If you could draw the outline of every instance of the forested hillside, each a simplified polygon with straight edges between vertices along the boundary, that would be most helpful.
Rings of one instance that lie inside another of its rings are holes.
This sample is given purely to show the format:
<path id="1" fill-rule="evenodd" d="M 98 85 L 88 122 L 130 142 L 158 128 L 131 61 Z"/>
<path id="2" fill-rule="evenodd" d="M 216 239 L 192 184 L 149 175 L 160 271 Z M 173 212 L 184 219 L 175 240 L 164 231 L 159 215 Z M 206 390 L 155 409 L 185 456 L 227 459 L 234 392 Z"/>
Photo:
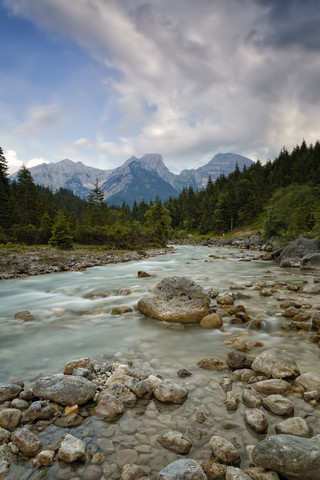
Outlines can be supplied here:
<path id="1" fill-rule="evenodd" d="M 214 183 L 210 178 L 205 189 L 195 191 L 190 187 L 183 190 L 178 197 L 169 199 L 164 205 L 158 198 L 154 203 L 134 202 L 132 209 L 125 203 L 120 207 L 109 205 L 104 201 L 104 195 L 97 181 L 87 200 L 81 199 L 68 190 L 62 188 L 54 194 L 50 189 L 36 186 L 30 173 L 26 167 L 22 167 L 15 181 L 10 184 L 7 173 L 7 162 L 0 147 L 0 243 L 51 244 L 70 249 L 74 241 L 81 244 L 100 244 L 125 248 L 141 248 L 148 245 L 161 246 L 165 245 L 169 237 L 183 236 L 189 234 L 215 235 L 224 234 L 236 228 L 254 224 L 263 231 L 266 238 L 277 235 L 285 242 L 301 233 L 316 236 L 320 233 L 320 141 L 308 147 L 304 141 L 290 153 L 284 148 L 273 162 L 262 165 L 259 161 L 242 171 L 238 168 L 226 178 L 223 174 Z"/>

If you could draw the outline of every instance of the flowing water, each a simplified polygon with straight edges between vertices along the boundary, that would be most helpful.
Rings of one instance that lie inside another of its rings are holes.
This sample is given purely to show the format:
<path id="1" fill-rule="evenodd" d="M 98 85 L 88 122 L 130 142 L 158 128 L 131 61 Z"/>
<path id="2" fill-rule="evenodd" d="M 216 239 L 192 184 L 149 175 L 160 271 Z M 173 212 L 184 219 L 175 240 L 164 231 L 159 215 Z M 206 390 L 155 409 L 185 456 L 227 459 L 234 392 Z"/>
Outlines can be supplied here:
<path id="1" fill-rule="evenodd" d="M 181 456 L 163 449 L 160 456 L 154 439 L 164 428 L 166 432 L 169 426 L 184 432 L 189 428 L 191 415 L 201 408 L 210 416 L 216 415 L 213 424 L 226 419 L 240 422 L 241 409 L 235 414 L 225 413 L 224 398 L 216 381 L 224 375 L 200 370 L 195 364 L 202 358 L 214 356 L 224 361 L 232 347 L 227 341 L 242 336 L 243 342 L 258 341 L 263 343 L 263 347 L 257 348 L 255 354 L 272 346 L 282 348 L 294 356 L 302 372 L 314 371 L 319 359 L 319 348 L 308 341 L 308 334 L 281 330 L 280 298 L 293 298 L 317 307 L 318 296 L 308 296 L 279 289 L 272 297 L 261 297 L 256 287 L 260 281 L 271 287 L 280 282 L 301 286 L 314 278 L 314 273 L 304 273 L 297 269 L 281 269 L 277 264 L 258 260 L 258 252 L 209 247 L 180 246 L 172 253 L 139 261 L 91 268 L 81 272 L 70 272 L 2 281 L 0 285 L 0 321 L 1 325 L 0 352 L 0 382 L 23 378 L 27 385 L 41 376 L 63 371 L 66 361 L 83 357 L 110 359 L 131 360 L 135 366 L 153 368 L 155 372 L 181 383 L 175 373 L 179 368 L 189 368 L 194 375 L 183 382 L 193 395 L 179 410 L 175 418 L 172 411 L 178 408 L 163 408 L 152 401 L 144 409 L 143 422 L 140 410 L 126 413 L 117 425 L 107 425 L 91 417 L 87 424 L 70 431 L 93 441 L 98 438 L 110 441 L 109 447 L 95 446 L 92 451 L 103 451 L 107 462 L 99 465 L 101 475 L 95 478 L 109 478 L 108 465 L 121 465 L 121 461 L 115 456 L 124 451 L 138 453 L 138 462 L 153 472 Z M 249 297 L 235 302 L 244 305 L 250 317 L 262 319 L 262 327 L 259 331 L 225 322 L 220 330 L 203 329 L 198 325 L 185 326 L 165 323 L 145 317 L 134 309 L 138 300 L 165 277 L 173 275 L 188 276 L 204 287 L 220 292 L 228 290 L 230 286 Z M 86 478 L 86 466 L 62 468 L 54 465 L 44 478 Z M 196 458 L 211 457 L 203 435 L 198 433 L 203 439 L 193 439 L 193 444 L 200 447 L 189 456 Z M 244 456 L 244 444 L 256 442 L 260 435 L 246 431 L 237 440 Z M 52 426 L 40 435 L 49 443 L 61 437 L 61 429 Z M 14 320 L 15 312 L 29 310 L 34 317 L 33 321 L 21 322 Z M 133 311 L 120 316 L 111 314 L 112 307 L 124 305 L 133 307 Z M 128 424 L 138 421 L 143 428 L 133 435 Z M 137 278 L 137 270 L 146 271 L 153 276 L 146 278 Z M 34 469 L 29 468 L 24 474 L 26 478 L 37 478 Z M 208 435 L 218 434 L 219 429 L 209 430 L 210 421 L 204 428 Z M 312 410 L 302 402 L 300 408 L 309 416 Z M 224 438 L 235 438 L 234 430 L 228 431 Z M 20 478 L 22 470 L 18 468 L 11 478 Z M 276 421 L 271 414 L 271 424 Z M 315 425 L 320 420 L 316 416 Z"/>

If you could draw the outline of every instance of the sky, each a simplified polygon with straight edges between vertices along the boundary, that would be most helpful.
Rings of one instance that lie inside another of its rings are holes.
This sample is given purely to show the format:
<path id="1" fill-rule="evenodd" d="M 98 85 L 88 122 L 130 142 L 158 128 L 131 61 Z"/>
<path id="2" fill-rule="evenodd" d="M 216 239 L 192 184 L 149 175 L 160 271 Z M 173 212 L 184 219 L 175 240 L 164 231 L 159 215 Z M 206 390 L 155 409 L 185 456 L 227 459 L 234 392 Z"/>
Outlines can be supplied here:
<path id="1" fill-rule="evenodd" d="M 206 163 L 217 153 L 233 152 L 264 162 L 275 158 L 284 146 L 290 150 L 304 139 L 309 144 L 320 139 L 320 0 L 66 0 L 0 0 L 0 145 L 4 150 L 11 172 L 15 171 L 24 163 L 29 168 L 39 163 L 59 161 L 66 158 L 102 169 L 116 168 L 133 155 L 140 157 L 147 153 L 160 153 L 169 169 L 178 174 L 183 168 L 196 168 Z"/>

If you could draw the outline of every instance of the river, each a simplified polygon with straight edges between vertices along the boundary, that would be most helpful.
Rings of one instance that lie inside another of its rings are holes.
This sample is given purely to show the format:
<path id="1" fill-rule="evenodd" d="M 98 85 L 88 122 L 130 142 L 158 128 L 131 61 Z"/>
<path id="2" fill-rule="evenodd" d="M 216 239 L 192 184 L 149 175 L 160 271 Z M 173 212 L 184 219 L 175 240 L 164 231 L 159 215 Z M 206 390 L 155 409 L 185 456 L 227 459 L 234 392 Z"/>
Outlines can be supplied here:
<path id="1" fill-rule="evenodd" d="M 284 349 L 294 357 L 302 373 L 316 370 L 319 359 L 319 347 L 308 340 L 309 332 L 287 331 L 280 328 L 284 320 L 281 315 L 280 300 L 289 298 L 318 307 L 318 295 L 311 296 L 287 290 L 287 284 L 301 286 L 320 274 L 280 268 L 276 263 L 259 261 L 260 252 L 226 248 L 191 246 L 179 246 L 172 253 L 139 261 L 90 268 L 81 272 L 69 272 L 1 281 L 0 286 L 0 311 L 1 333 L 0 345 L 1 381 L 23 379 L 27 385 L 48 374 L 62 372 L 67 361 L 84 357 L 97 358 L 106 361 L 116 358 L 122 362 L 130 360 L 136 368 L 151 369 L 174 382 L 177 378 L 176 371 L 187 367 L 193 375 L 182 382 L 191 394 L 183 406 L 162 406 L 156 402 L 128 411 L 117 424 L 107 424 L 93 417 L 88 418 L 84 425 L 71 429 L 61 429 L 52 425 L 39 435 L 44 444 L 55 443 L 67 431 L 89 443 L 92 453 L 103 451 L 103 459 L 100 465 L 70 466 L 56 464 L 40 478 L 112 478 L 112 473 L 126 459 L 130 463 L 138 462 L 149 472 L 154 473 L 181 456 L 161 448 L 157 442 L 157 436 L 170 428 L 181 431 L 191 438 L 194 446 L 189 456 L 196 459 L 210 459 L 209 435 L 221 435 L 238 445 L 244 464 L 249 463 L 244 447 L 264 437 L 243 426 L 243 405 L 235 412 L 226 412 L 223 393 L 217 383 L 227 373 L 200 370 L 195 364 L 202 358 L 213 357 L 225 361 L 228 353 L 234 348 L 230 342 L 237 338 L 237 345 L 250 341 L 261 342 L 264 346 L 254 349 L 254 354 L 273 346 Z M 247 298 L 236 300 L 236 304 L 243 304 L 251 318 L 262 320 L 261 330 L 253 330 L 244 325 L 233 325 L 227 318 L 220 330 L 205 329 L 197 325 L 169 324 L 145 317 L 134 309 L 138 300 L 165 277 L 173 275 L 188 276 L 205 288 L 221 292 L 232 287 L 234 292 L 245 294 Z M 296 405 L 295 414 L 311 418 L 315 433 L 319 433 L 320 424 L 319 413 L 299 398 Z M 21 464 L 11 467 L 11 478 L 38 478 L 36 469 Z M 14 319 L 14 313 L 28 309 L 35 319 L 22 323 Z M 112 307 L 122 305 L 131 306 L 133 311 L 120 316 L 111 314 Z M 193 417 L 199 409 L 208 417 L 202 430 Z M 269 288 L 276 287 L 272 296 L 264 297 L 259 295 L 262 282 Z M 227 430 L 222 426 L 224 419 L 233 422 L 236 430 Z M 271 414 L 269 418 L 270 429 L 282 419 Z M 138 270 L 147 271 L 152 277 L 137 278 Z M 241 396 L 241 385 L 235 385 L 235 392 Z"/>

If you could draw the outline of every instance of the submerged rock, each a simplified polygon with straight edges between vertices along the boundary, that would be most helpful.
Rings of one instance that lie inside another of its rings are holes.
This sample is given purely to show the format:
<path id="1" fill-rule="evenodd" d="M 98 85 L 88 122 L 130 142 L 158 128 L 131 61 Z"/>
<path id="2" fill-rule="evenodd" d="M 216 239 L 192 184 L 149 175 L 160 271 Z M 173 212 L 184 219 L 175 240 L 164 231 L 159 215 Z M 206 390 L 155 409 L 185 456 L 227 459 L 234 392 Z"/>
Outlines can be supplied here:
<path id="1" fill-rule="evenodd" d="M 210 440 L 209 444 L 216 458 L 224 464 L 229 465 L 236 466 L 240 464 L 240 458 L 239 454 L 237 450 L 232 443 L 220 436 L 213 436 Z"/>
<path id="2" fill-rule="evenodd" d="M 161 435 L 158 439 L 159 443 L 164 447 L 168 449 L 173 450 L 178 453 L 185 455 L 189 453 L 192 446 L 192 443 L 187 439 L 183 437 L 182 433 L 175 431 L 170 431 Z"/>
<path id="3" fill-rule="evenodd" d="M 303 438 L 291 435 L 285 435 L 281 434 L 274 436 L 270 436 L 256 445 L 252 453 L 252 459 L 255 464 L 275 471 L 281 474 L 285 479 L 292 480 L 318 480 L 320 468 L 320 434 L 310 439 Z"/>
<path id="4" fill-rule="evenodd" d="M 70 434 L 67 434 L 61 444 L 61 446 L 58 452 L 59 459 L 67 463 L 71 463 L 80 460 L 85 461 L 87 458 L 86 452 L 87 448 L 85 443 L 81 440 L 78 439 Z"/>
<path id="5" fill-rule="evenodd" d="M 202 318 L 209 314 L 210 294 L 200 286 L 191 280 L 185 277 L 166 277 L 153 289 L 152 294 L 141 299 L 138 303 L 137 308 L 146 315 L 160 320 L 185 323 L 193 323 L 200 322 Z"/>
<path id="6" fill-rule="evenodd" d="M 156 399 L 162 402 L 167 403 L 182 404 L 186 400 L 188 395 L 188 391 L 183 387 L 177 384 L 169 382 L 161 382 L 154 391 L 154 395 Z"/>
<path id="7" fill-rule="evenodd" d="M 159 473 L 156 477 L 156 480 L 207 480 L 207 477 L 204 472 L 200 466 L 195 460 L 191 459 L 181 459 L 169 464 L 163 469 Z"/>

